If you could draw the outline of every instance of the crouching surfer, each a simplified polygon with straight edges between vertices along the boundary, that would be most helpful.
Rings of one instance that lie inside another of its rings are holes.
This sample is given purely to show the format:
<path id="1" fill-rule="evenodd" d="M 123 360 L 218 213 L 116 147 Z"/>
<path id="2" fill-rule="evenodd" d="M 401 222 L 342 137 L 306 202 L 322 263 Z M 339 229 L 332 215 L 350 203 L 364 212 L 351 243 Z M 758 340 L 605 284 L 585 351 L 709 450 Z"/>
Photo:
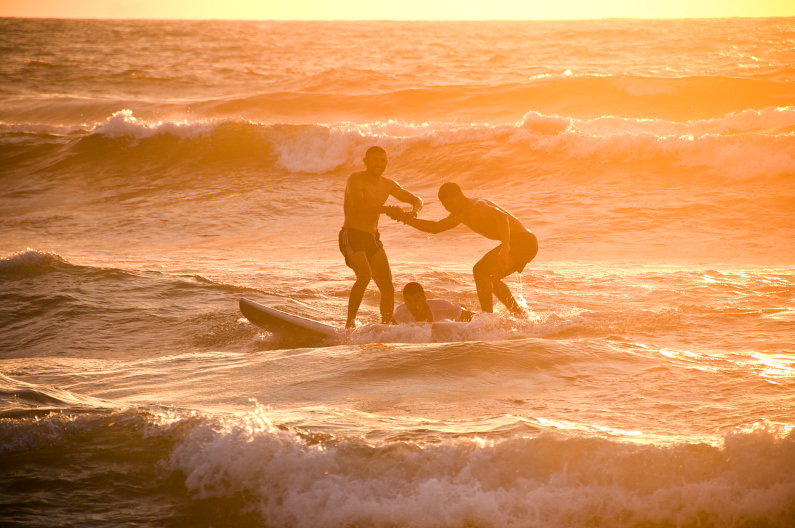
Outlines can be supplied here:
<path id="1" fill-rule="evenodd" d="M 493 295 L 498 298 L 512 314 L 518 315 L 524 312 L 502 279 L 515 272 L 521 273 L 526 265 L 536 256 L 538 249 L 536 237 L 514 216 L 490 200 L 468 198 L 457 184 L 449 182 L 442 185 L 437 194 L 443 206 L 451 214 L 438 221 L 423 220 L 399 210 L 387 212 L 391 218 L 405 223 L 421 231 L 434 234 L 449 230 L 463 223 L 473 231 L 489 239 L 499 241 L 500 245 L 485 254 L 475 265 L 473 269 L 474 279 L 482 312 L 493 312 Z"/>

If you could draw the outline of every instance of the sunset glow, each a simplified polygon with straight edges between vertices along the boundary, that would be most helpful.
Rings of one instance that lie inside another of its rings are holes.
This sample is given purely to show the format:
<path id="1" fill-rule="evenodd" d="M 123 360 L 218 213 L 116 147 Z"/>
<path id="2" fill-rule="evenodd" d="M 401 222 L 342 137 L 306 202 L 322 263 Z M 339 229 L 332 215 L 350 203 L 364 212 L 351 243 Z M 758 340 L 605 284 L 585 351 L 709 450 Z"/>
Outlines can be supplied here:
<path id="1" fill-rule="evenodd" d="M 168 2 L 153 0 L 77 0 L 70 2 L 51 0 L 32 0 L 25 2 L 14 0 L 1 0 L 0 5 L 0 16 L 10 17 L 187 19 L 282 20 L 535 20 L 613 18 L 691 18 L 736 17 L 774 17 L 795 15 L 795 4 L 788 0 L 765 0 L 759 1 L 739 0 L 695 2 L 684 0 L 656 3 L 646 3 L 633 0 L 609 0 L 601 3 L 584 0 L 567 0 L 560 2 L 529 2 L 518 0 L 497 0 L 486 3 L 461 3 L 455 0 L 436 1 L 410 0 L 389 3 L 348 0 L 333 3 L 320 0 L 299 0 L 292 2 L 264 2 L 249 0 L 211 1 L 175 0 Z"/>
<path id="2" fill-rule="evenodd" d="M 795 527 L 795 184 L 795 0 L 494 0 L 483 2 L 452 0 L 0 0 L 0 424 L 3 525 L 301 528 L 418 527 L 472 528 Z"/>

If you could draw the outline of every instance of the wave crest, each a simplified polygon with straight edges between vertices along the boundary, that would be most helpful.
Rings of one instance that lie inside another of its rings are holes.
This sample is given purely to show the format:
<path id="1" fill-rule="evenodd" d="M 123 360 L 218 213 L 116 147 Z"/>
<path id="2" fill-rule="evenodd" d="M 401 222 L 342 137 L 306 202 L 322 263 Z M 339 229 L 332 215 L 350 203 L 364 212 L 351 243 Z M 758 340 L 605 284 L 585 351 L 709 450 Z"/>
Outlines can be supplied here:
<path id="1" fill-rule="evenodd" d="M 61 264 L 69 264 L 61 256 L 53 252 L 45 252 L 27 248 L 27 249 L 16 253 L 6 257 L 0 258 L 0 273 L 30 273 L 46 271 L 53 268 L 53 266 Z"/>
<path id="2" fill-rule="evenodd" d="M 487 441 L 469 436 L 426 445 L 404 442 L 371 445 L 359 440 L 319 435 L 302 435 L 274 427 L 261 408 L 241 421 L 197 426 L 173 452 L 170 466 L 186 474 L 186 486 L 201 498 L 228 497 L 243 490 L 268 525 L 306 527 L 356 525 L 466 526 L 484 524 L 503 527 L 523 525 L 531 521 L 550 526 L 585 526 L 595 524 L 623 527 L 647 523 L 681 525 L 704 523 L 725 526 L 754 522 L 782 528 L 794 519 L 795 477 L 794 434 L 782 435 L 763 429 L 728 436 L 721 448 L 702 444 L 679 444 L 663 447 L 624 443 L 602 438 L 569 438 L 552 434 Z"/>
<path id="3" fill-rule="evenodd" d="M 153 137 L 162 134 L 168 134 L 185 138 L 199 137 L 209 134 L 215 127 L 212 123 L 180 121 L 181 122 L 165 121 L 154 123 L 142 122 L 135 118 L 131 110 L 126 109 L 114 113 L 107 121 L 92 128 L 90 132 L 102 135 L 111 138 L 126 138 L 141 139 Z"/>
<path id="4" fill-rule="evenodd" d="M 636 119 L 607 116 L 590 119 L 578 119 L 529 111 L 514 125 L 493 125 L 473 123 L 418 123 L 389 121 L 360 124 L 347 122 L 332 124 L 271 124 L 238 119 L 211 121 L 147 121 L 136 118 L 130 110 L 124 110 L 72 137 L 71 144 L 61 155 L 69 166 L 78 163 L 122 165 L 140 163 L 167 167 L 205 163 L 245 162 L 270 167 L 277 172 L 321 174 L 358 167 L 366 147 L 377 144 L 386 148 L 392 160 L 411 162 L 424 158 L 418 165 L 420 172 L 438 172 L 438 160 L 446 160 L 445 166 L 460 172 L 461 165 L 475 169 L 487 159 L 507 155 L 521 172 L 523 165 L 546 161 L 569 164 L 570 172 L 585 163 L 590 168 L 594 161 L 619 166 L 628 162 L 663 162 L 667 165 L 699 169 L 706 173 L 730 179 L 773 177 L 795 173 L 795 107 L 776 107 L 758 111 L 748 110 L 716 119 L 679 122 L 656 119 Z M 13 148 L 30 150 L 30 156 L 38 156 L 36 146 L 29 141 Z M 13 125 L 16 131 L 24 129 L 22 124 Z M 30 132 L 35 133 L 39 125 L 31 125 Z M 447 177 L 437 173 L 435 179 Z"/>

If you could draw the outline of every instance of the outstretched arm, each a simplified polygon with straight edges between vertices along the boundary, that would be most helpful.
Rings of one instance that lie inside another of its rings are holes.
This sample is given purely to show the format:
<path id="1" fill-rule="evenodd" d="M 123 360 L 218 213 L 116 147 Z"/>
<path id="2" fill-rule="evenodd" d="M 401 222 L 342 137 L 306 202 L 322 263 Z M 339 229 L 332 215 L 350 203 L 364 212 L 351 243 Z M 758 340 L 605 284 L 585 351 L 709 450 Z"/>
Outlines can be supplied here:
<path id="1" fill-rule="evenodd" d="M 433 234 L 435 234 L 454 228 L 462 222 L 461 218 L 455 215 L 451 215 L 443 219 L 436 221 L 425 220 L 412 217 L 408 214 L 405 214 L 403 218 L 396 218 L 396 220 L 401 221 L 421 231 Z"/>

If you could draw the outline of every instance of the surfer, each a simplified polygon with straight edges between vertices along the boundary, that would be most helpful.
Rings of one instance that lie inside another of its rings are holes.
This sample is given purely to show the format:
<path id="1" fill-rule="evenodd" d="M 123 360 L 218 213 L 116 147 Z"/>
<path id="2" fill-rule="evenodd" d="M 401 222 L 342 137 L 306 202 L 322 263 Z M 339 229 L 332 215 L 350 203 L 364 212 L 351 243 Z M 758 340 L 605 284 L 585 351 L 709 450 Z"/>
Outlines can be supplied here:
<path id="1" fill-rule="evenodd" d="M 514 314 L 521 314 L 523 311 L 502 279 L 512 273 L 517 272 L 521 273 L 526 265 L 536 256 L 538 249 L 536 237 L 514 216 L 493 202 L 483 199 L 473 199 L 464 195 L 459 185 L 449 182 L 442 185 L 438 192 L 438 197 L 450 215 L 438 221 L 420 219 L 405 213 L 392 217 L 421 231 L 434 234 L 449 230 L 462 223 L 477 233 L 489 239 L 500 241 L 500 245 L 486 253 L 474 266 L 473 273 L 481 309 L 485 312 L 493 312 L 493 294 Z"/>
<path id="2" fill-rule="evenodd" d="M 351 174 L 347 181 L 344 197 L 344 224 L 339 234 L 339 246 L 347 265 L 355 272 L 356 280 L 351 289 L 348 303 L 346 328 L 355 328 L 355 319 L 365 291 L 371 279 L 375 281 L 381 295 L 380 306 L 382 322 L 388 324 L 393 322 L 394 290 L 390 266 L 378 232 L 378 223 L 381 213 L 387 214 L 393 218 L 414 218 L 422 207 L 422 199 L 404 189 L 395 181 L 381 176 L 387 167 L 387 156 L 385 150 L 377 145 L 367 149 L 364 159 L 365 170 Z M 396 205 L 384 206 L 390 196 L 413 206 L 412 212 L 405 212 Z"/>
<path id="3" fill-rule="evenodd" d="M 403 303 L 396 308 L 394 314 L 395 322 L 399 324 L 418 322 L 456 321 L 469 322 L 474 314 L 457 303 L 441 299 L 427 299 L 422 285 L 416 282 L 408 282 L 403 289 Z"/>

